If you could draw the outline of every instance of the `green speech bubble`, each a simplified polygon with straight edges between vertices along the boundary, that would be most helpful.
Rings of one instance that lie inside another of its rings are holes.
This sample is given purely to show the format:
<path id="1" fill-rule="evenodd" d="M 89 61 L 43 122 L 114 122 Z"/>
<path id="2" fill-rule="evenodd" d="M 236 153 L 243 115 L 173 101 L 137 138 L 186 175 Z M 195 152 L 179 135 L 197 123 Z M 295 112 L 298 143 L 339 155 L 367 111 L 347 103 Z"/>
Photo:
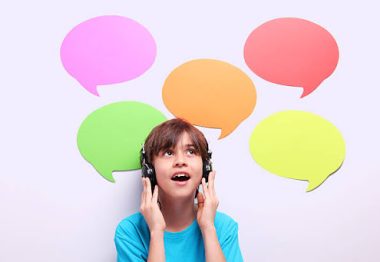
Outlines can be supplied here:
<path id="1" fill-rule="evenodd" d="M 153 127 L 166 120 L 166 117 L 158 110 L 148 105 L 137 102 L 119 102 L 104 106 L 90 114 L 82 123 L 78 131 L 77 138 L 77 142 L 80 153 L 87 161 L 91 163 L 98 172 L 106 179 L 112 182 L 115 181 L 112 175 L 112 171 L 120 171 L 135 170 L 141 168 L 139 158 L 142 145 L 145 139 Z"/>
<path id="2" fill-rule="evenodd" d="M 265 119 L 257 125 L 250 137 L 250 152 L 255 161 L 261 166 L 270 172 L 283 177 L 309 181 L 309 184 L 306 191 L 313 190 L 323 183 L 328 177 L 339 169 L 343 162 L 345 155 L 345 145 L 344 140 L 340 132 L 332 123 L 317 115 L 307 112 L 290 110 L 277 113 Z"/>

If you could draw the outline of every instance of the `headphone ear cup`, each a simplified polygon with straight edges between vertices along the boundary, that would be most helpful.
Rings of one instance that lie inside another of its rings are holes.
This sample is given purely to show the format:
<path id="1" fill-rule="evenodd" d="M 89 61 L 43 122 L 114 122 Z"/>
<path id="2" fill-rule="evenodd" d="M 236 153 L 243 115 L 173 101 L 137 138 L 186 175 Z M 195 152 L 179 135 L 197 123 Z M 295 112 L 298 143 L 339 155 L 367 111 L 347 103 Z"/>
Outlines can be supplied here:
<path id="1" fill-rule="evenodd" d="M 212 165 L 210 160 L 209 159 L 203 162 L 203 172 L 202 177 L 204 177 L 207 184 L 208 180 L 209 174 L 212 170 Z"/>
<path id="2" fill-rule="evenodd" d="M 153 193 L 155 185 L 157 184 L 156 181 L 156 177 L 154 168 L 149 164 L 144 163 L 142 167 L 142 176 L 145 177 L 149 178 L 151 184 L 151 188 L 152 192 Z"/>

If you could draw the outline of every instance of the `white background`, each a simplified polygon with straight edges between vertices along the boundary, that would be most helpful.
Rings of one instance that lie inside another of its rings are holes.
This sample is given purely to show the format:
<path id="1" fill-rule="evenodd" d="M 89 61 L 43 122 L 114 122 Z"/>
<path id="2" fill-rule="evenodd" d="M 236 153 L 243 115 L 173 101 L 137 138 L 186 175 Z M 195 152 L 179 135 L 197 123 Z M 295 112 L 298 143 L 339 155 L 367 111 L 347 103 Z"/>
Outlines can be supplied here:
<path id="1" fill-rule="evenodd" d="M 116 184 L 105 181 L 80 155 L 76 143 L 76 132 L 86 116 L 103 105 L 122 100 L 145 102 L 162 111 L 168 118 L 172 117 L 162 102 L 161 89 L 165 78 L 175 67 L 191 59 L 202 58 L 220 59 L 239 67 L 251 77 L 257 88 L 258 102 L 254 113 L 226 138 L 218 141 L 219 130 L 202 128 L 209 140 L 217 176 L 217 191 L 220 201 L 219 210 L 229 214 L 238 222 L 241 250 L 246 261 L 271 262 L 357 261 L 380 262 L 380 176 L 379 72 L 380 20 L 375 1 L 319 1 L 187 1 L 125 1 L 120 0 L 62 1 L 38 1 L 2 1 L 0 11 L 1 42 L 0 55 L 1 93 L 0 112 L 1 116 L 0 225 L 0 261 L 85 261 L 100 262 L 115 261 L 116 255 L 113 240 L 114 231 L 118 221 L 138 210 L 140 190 L 140 175 L 139 171 L 114 173 Z M 307 182 L 282 178 L 269 173 L 256 164 L 250 156 L 248 142 L 250 135 L 257 123 L 271 114 L 285 109 L 299 109 L 319 114 L 334 123 L 341 131 L 346 141 L 347 155 L 342 168 L 314 191 L 306 193 Z M 93 96 L 65 71 L 61 63 L 59 53 L 61 43 L 67 33 L 80 22 L 100 15 L 121 15 L 134 19 L 148 28 L 156 40 L 158 50 L 155 63 L 143 76 L 125 83 L 99 88 L 100 97 Z M 278 17 L 298 17 L 312 21 L 326 28 L 336 38 L 340 51 L 340 60 L 334 73 L 311 95 L 299 100 L 301 89 L 272 84 L 254 75 L 243 62 L 243 45 L 250 32 L 262 23 Z"/>

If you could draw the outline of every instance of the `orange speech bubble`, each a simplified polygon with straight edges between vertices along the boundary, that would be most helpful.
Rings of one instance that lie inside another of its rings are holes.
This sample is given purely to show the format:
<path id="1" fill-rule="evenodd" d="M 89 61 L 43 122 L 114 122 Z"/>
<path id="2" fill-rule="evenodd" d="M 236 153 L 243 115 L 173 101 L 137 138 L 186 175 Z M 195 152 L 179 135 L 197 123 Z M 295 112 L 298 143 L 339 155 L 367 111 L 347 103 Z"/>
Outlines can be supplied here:
<path id="1" fill-rule="evenodd" d="M 214 128 L 221 128 L 221 133 L 219 139 L 228 135 L 245 119 L 252 113 L 256 103 L 256 92 L 255 87 L 251 79 L 242 71 L 238 68 L 225 62 L 209 59 L 199 59 L 190 61 L 179 66 L 170 73 L 165 82 L 162 90 L 163 100 L 167 108 L 177 117 L 183 118 L 195 125 Z"/>
<path id="2" fill-rule="evenodd" d="M 244 57 L 247 64 L 251 70 L 259 76 L 268 81 L 278 84 L 303 88 L 303 97 L 311 93 L 319 86 L 321 82 L 332 74 L 337 65 L 339 57 L 339 52 L 337 44 L 333 36 L 326 30 L 322 27 L 312 22 L 303 19 L 295 18 L 279 18 L 267 22 L 255 29 L 249 36 L 245 44 L 244 51 Z"/>

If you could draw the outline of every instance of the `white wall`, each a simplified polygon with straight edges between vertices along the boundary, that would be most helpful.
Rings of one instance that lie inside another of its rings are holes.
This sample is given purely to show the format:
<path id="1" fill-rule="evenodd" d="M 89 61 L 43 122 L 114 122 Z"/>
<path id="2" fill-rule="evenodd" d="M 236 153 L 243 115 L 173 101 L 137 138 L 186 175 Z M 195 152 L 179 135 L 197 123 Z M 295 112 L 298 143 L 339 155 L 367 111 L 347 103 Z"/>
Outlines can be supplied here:
<path id="1" fill-rule="evenodd" d="M 1 107 L 0 236 L 0 261 L 115 261 L 113 238 L 115 227 L 121 219 L 137 210 L 140 192 L 139 172 L 127 172 L 115 174 L 116 184 L 105 181 L 80 155 L 76 145 L 76 132 L 86 116 L 103 105 L 122 100 L 134 100 L 149 103 L 171 117 L 161 98 L 161 88 L 164 80 L 170 71 L 183 62 L 197 58 L 211 58 L 223 60 L 239 67 L 253 79 L 258 91 L 258 102 L 254 113 L 226 138 L 218 141 L 219 130 L 204 129 L 213 150 L 214 165 L 218 172 L 216 189 L 220 199 L 220 209 L 235 218 L 239 222 L 241 248 L 246 261 L 274 262 L 278 261 L 293 262 L 380 261 L 379 237 L 380 233 L 380 169 L 378 152 L 380 148 L 379 100 L 380 94 L 378 83 L 380 53 L 379 16 L 375 1 L 364 0 L 351 5 L 348 1 L 273 1 L 189 1 L 184 4 L 179 1 L 100 1 L 45 1 L 31 1 L 1 3 L 1 43 L 0 54 L 1 76 Z M 317 113 L 334 123 L 341 131 L 346 141 L 347 155 L 342 168 L 311 193 L 305 193 L 307 183 L 283 178 L 270 174 L 255 163 L 249 154 L 248 139 L 256 124 L 268 115 L 284 109 L 297 109 Z M 70 29 L 83 21 L 97 16 L 110 14 L 122 15 L 138 21 L 148 28 L 157 41 L 158 52 L 154 66 L 142 76 L 132 81 L 99 89 L 100 98 L 89 94 L 63 68 L 58 54 L 61 42 Z M 243 46 L 248 34 L 260 24 L 274 18 L 291 16 L 308 19 L 326 28 L 337 40 L 340 50 L 340 58 L 336 71 L 310 96 L 299 100 L 301 90 L 297 88 L 286 88 L 267 82 L 253 74 L 244 63 Z"/>

